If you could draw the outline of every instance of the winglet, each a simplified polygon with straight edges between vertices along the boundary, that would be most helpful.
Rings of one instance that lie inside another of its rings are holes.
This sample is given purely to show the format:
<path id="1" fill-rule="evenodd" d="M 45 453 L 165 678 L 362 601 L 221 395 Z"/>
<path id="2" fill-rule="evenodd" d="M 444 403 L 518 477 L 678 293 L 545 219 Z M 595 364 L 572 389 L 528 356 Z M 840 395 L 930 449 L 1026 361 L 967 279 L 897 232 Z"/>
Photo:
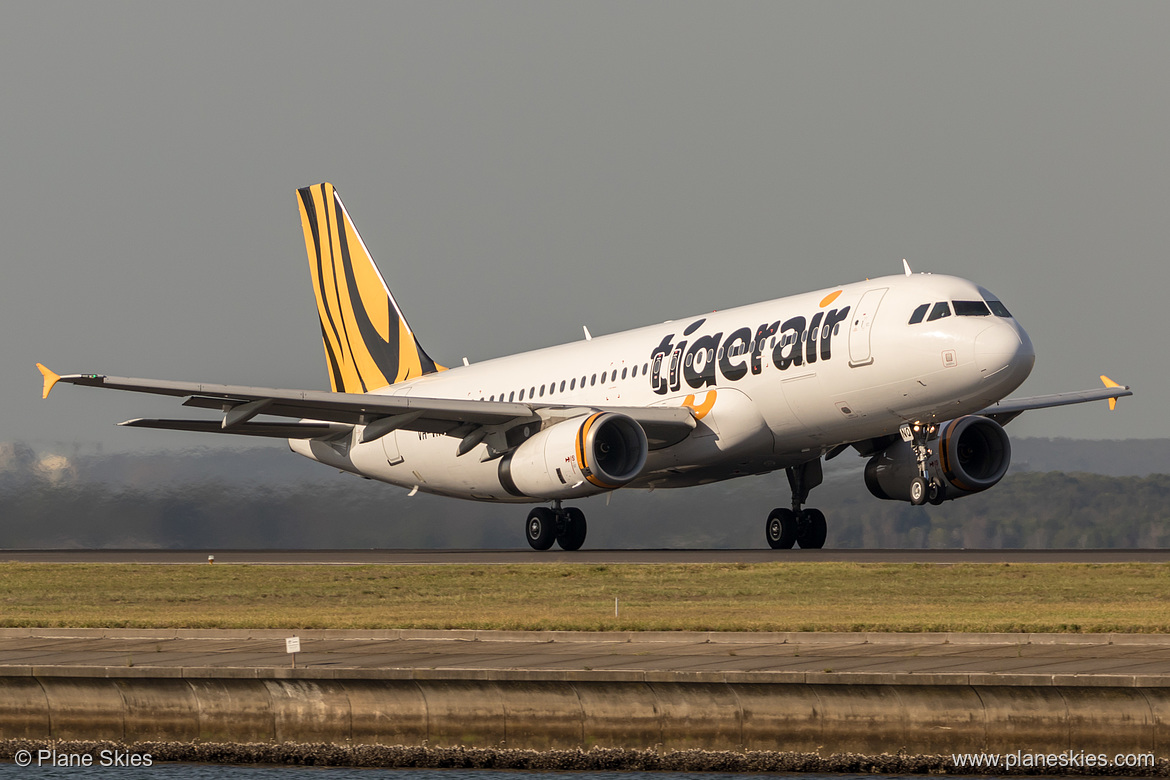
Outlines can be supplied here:
<path id="1" fill-rule="evenodd" d="M 904 257 L 903 264 L 904 272 L 906 276 L 911 276 L 912 272 L 910 267 L 906 259 Z"/>
<path id="2" fill-rule="evenodd" d="M 1105 375 L 1101 375 L 1100 378 L 1106 388 L 1114 388 L 1121 387 L 1121 384 L 1115 382 Z M 1117 398 L 1110 398 L 1108 401 L 1110 410 L 1112 411 L 1116 409 L 1117 402 Z"/>
<path id="3" fill-rule="evenodd" d="M 37 363 L 37 367 L 42 374 L 44 379 L 43 388 L 43 393 L 42 398 L 46 399 L 52 389 L 61 377 L 42 364 Z"/>

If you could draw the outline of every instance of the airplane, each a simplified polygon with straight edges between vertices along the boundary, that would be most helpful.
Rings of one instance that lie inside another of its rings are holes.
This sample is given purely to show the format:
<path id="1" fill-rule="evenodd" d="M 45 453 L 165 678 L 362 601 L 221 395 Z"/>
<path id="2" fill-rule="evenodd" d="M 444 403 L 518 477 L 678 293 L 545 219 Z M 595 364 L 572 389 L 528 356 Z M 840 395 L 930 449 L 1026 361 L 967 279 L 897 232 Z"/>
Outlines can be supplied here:
<path id="1" fill-rule="evenodd" d="M 331 392 L 55 373 L 39 363 L 45 399 L 57 382 L 185 398 L 184 406 L 220 411 L 218 419 L 132 419 L 121 426 L 286 438 L 292 451 L 328 466 L 411 490 L 486 502 L 542 504 L 528 514 L 524 533 L 531 548 L 578 550 L 587 538 L 585 514 L 562 503 L 619 489 L 678 488 L 785 470 L 792 503 L 770 511 L 764 533 L 770 548 L 822 548 L 827 537 L 825 514 L 806 505 L 810 491 L 823 482 L 823 464 L 851 448 L 867 460 L 863 480 L 876 498 L 935 505 L 987 490 L 1004 478 L 1012 450 L 1003 426 L 1026 410 L 1105 400 L 1111 408 L 1132 391 L 1102 375 L 1103 388 L 1008 400 L 1029 375 L 1036 355 L 1028 335 L 997 296 L 964 278 L 913 272 L 904 260 L 902 273 L 596 337 L 585 328 L 583 341 L 448 368 L 436 363 L 420 345 L 332 184 L 322 183 L 296 191 L 331 385 Z"/>

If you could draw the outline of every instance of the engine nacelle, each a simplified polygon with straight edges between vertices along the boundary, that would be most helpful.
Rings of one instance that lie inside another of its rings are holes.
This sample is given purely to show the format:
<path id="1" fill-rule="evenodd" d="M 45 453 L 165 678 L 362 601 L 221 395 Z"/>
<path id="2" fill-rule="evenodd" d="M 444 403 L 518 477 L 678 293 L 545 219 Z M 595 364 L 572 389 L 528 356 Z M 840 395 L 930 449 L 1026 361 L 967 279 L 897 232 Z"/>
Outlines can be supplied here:
<path id="1" fill-rule="evenodd" d="M 541 430 L 501 459 L 498 472 L 501 485 L 512 495 L 544 499 L 566 498 L 596 494 L 621 487 L 636 478 L 645 466 L 648 450 L 647 436 L 639 424 L 628 416 L 610 412 L 600 412 L 561 422 Z"/>
<path id="2" fill-rule="evenodd" d="M 973 415 L 955 419 L 940 426 L 937 436 L 928 443 L 931 453 L 927 463 L 928 475 L 945 486 L 944 497 L 950 499 L 973 494 L 990 488 L 1002 479 L 1009 467 L 1011 450 L 1009 438 L 1000 425 L 989 418 Z M 918 475 L 916 461 L 910 443 L 899 441 L 871 458 L 864 471 L 866 486 L 874 496 L 884 499 L 910 501 L 910 482 Z"/>

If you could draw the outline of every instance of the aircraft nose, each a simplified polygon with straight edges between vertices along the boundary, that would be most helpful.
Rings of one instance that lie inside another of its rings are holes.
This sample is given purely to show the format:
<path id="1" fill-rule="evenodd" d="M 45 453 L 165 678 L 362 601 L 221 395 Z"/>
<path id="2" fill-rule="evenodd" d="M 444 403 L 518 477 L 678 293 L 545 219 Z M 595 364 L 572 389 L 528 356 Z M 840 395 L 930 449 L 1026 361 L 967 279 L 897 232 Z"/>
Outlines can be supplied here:
<path id="1" fill-rule="evenodd" d="M 975 343 L 975 358 L 982 377 L 986 379 L 994 377 L 996 381 L 1013 382 L 1016 387 L 1028 376 L 1034 364 L 1035 356 L 1033 347 L 1026 333 L 1016 324 L 1006 321 L 1000 321 L 991 325 L 978 334 Z"/>

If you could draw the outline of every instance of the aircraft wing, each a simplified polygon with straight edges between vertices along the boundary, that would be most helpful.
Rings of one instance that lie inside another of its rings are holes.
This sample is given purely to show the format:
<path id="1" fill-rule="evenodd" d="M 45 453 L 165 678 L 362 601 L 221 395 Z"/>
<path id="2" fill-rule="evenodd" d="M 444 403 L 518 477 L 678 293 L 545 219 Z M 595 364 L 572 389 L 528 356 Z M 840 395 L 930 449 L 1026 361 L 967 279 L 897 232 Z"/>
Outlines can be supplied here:
<path id="1" fill-rule="evenodd" d="M 1101 379 L 1105 387 L 1100 389 L 1003 400 L 976 413 L 991 418 L 1002 425 L 1008 423 L 1023 412 L 1036 409 L 1083 403 L 1100 400 L 1108 400 L 1111 411 L 1116 407 L 1117 398 L 1134 395 L 1128 386 L 1123 386 L 1102 375 Z"/>
<path id="2" fill-rule="evenodd" d="M 222 420 L 185 420 L 139 419 L 122 422 L 122 426 L 291 438 L 312 438 L 345 435 L 356 425 L 364 425 L 363 441 L 369 441 L 398 429 L 450 435 L 465 438 L 488 426 L 506 428 L 547 420 L 564 419 L 593 411 L 611 411 L 625 414 L 642 424 L 652 449 L 671 445 L 685 438 L 697 424 L 690 407 L 588 407 L 431 398 L 401 395 L 359 394 L 226 385 L 80 374 L 58 375 L 38 363 L 44 379 L 43 398 L 57 382 L 184 398 L 184 406 L 221 410 Z M 298 418 L 294 421 L 277 423 L 251 421 L 258 415 Z"/>

